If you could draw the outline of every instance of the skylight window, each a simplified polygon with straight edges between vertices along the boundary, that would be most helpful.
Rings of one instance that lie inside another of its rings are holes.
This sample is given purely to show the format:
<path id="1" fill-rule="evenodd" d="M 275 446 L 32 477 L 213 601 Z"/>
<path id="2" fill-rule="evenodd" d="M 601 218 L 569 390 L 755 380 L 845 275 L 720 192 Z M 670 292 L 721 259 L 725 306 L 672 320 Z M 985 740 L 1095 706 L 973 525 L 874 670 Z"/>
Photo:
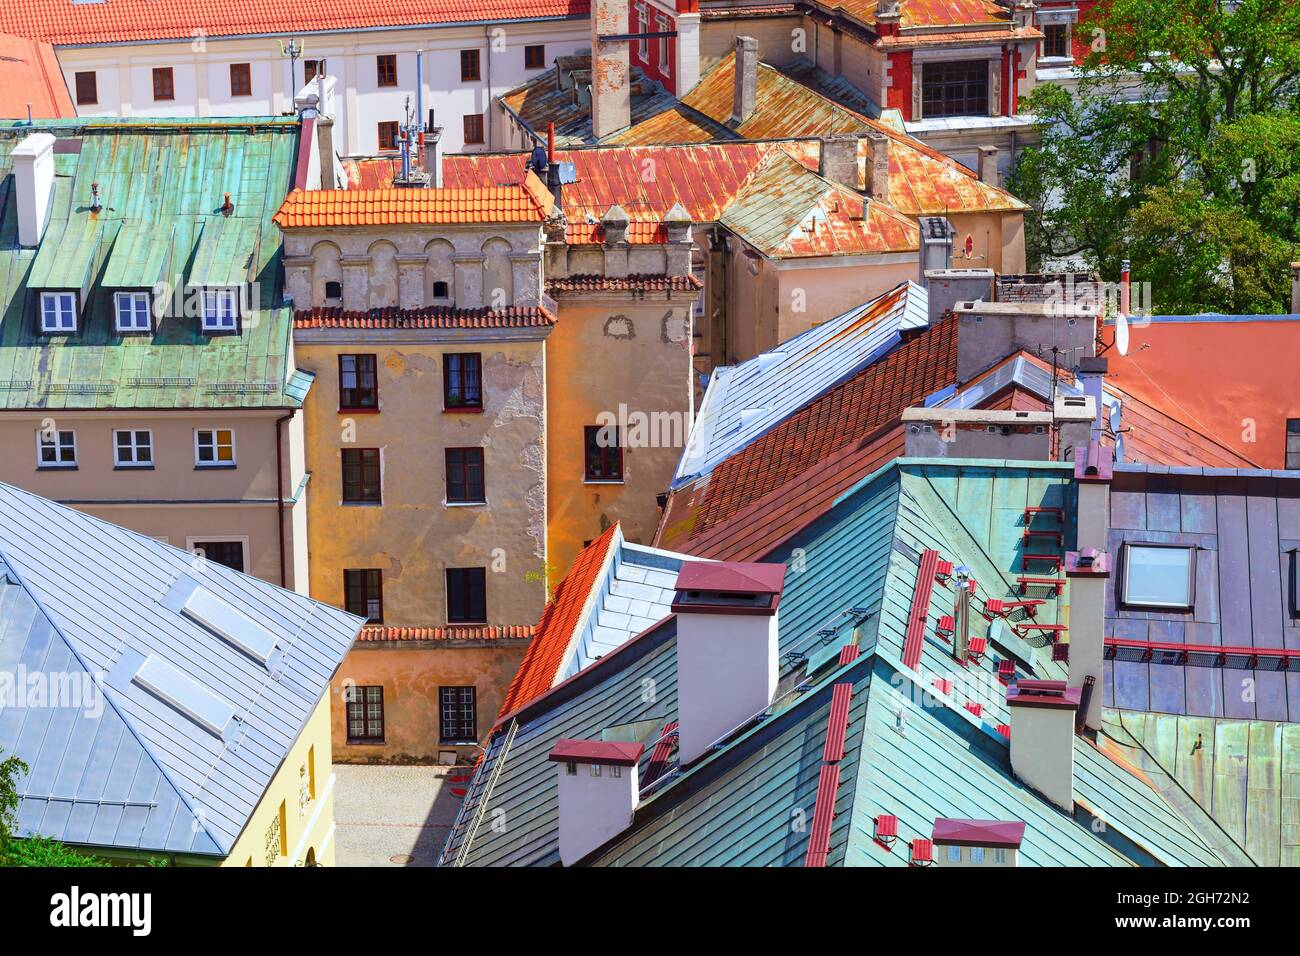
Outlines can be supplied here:
<path id="1" fill-rule="evenodd" d="M 219 737 L 234 715 L 233 706 L 172 665 L 151 654 L 145 659 L 132 679 L 134 683 Z"/>
<path id="2" fill-rule="evenodd" d="M 1123 583 L 1123 603 L 1127 605 L 1175 609 L 1190 609 L 1193 605 L 1194 549 L 1189 547 L 1142 544 L 1126 544 Z"/>
<path id="3" fill-rule="evenodd" d="M 275 648 L 276 636 L 210 592 L 201 587 L 196 587 L 188 597 L 180 610 L 183 615 L 193 620 L 265 665 Z"/>

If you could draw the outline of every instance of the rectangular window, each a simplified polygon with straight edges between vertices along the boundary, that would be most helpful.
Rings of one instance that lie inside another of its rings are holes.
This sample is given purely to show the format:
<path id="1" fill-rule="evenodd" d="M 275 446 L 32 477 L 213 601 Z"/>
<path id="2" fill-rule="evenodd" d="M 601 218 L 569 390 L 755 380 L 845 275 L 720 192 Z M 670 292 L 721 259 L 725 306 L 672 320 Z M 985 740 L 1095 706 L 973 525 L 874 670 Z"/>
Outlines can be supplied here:
<path id="1" fill-rule="evenodd" d="M 323 61 L 319 59 L 307 59 L 303 61 L 304 79 L 304 84 L 309 83 L 323 72 Z"/>
<path id="2" fill-rule="evenodd" d="M 1300 419 L 1288 419 L 1286 425 L 1285 468 L 1289 470 L 1300 470 Z"/>
<path id="3" fill-rule="evenodd" d="M 352 614 L 365 618 L 368 623 L 378 624 L 383 622 L 382 573 L 381 569 L 346 569 L 344 573 L 345 599 L 345 610 Z"/>
<path id="4" fill-rule="evenodd" d="M 462 82 L 476 82 L 480 80 L 480 51 L 476 49 L 460 51 L 460 69 Z"/>
<path id="5" fill-rule="evenodd" d="M 340 410 L 369 410 L 378 408 L 377 375 L 377 363 L 376 356 L 372 354 L 341 354 L 339 359 L 340 394 L 339 401 Z"/>
<path id="6" fill-rule="evenodd" d="M 1041 27 L 1045 36 L 1042 45 L 1042 58 L 1064 58 L 1069 56 L 1069 25 L 1064 23 L 1049 23 Z"/>
<path id="7" fill-rule="evenodd" d="M 445 743 L 471 742 L 477 740 L 476 699 L 476 688 L 472 686 L 466 687 L 439 687 L 440 711 L 440 742 Z"/>
<path id="8" fill-rule="evenodd" d="M 1194 547 L 1140 544 L 1125 544 L 1122 600 L 1125 605 L 1177 609 L 1190 609 L 1193 605 Z"/>
<path id="9" fill-rule="evenodd" d="M 77 464 L 76 457 L 75 432 L 70 430 L 48 431 L 42 429 L 37 431 L 38 459 L 38 468 L 44 469 L 59 468 L 75 468 Z"/>
<path id="10" fill-rule="evenodd" d="M 247 96 L 252 96 L 251 81 L 251 65 L 247 63 L 232 63 L 230 67 L 230 93 L 232 97 Z"/>
<path id="11" fill-rule="evenodd" d="M 152 331 L 152 321 L 150 295 L 146 292 L 118 292 L 114 294 L 116 325 L 116 330 L 120 333 L 147 333 Z"/>
<path id="12" fill-rule="evenodd" d="M 75 332 L 77 327 L 76 293 L 71 292 L 42 292 L 41 297 L 41 331 L 48 334 L 65 334 Z"/>
<path id="13" fill-rule="evenodd" d="M 922 113 L 925 118 L 948 116 L 988 115 L 988 82 L 989 60 L 923 64 L 922 81 Z"/>
<path id="14" fill-rule="evenodd" d="M 203 307 L 202 328 L 203 332 L 221 333 L 236 332 L 238 328 L 238 308 L 236 291 L 232 289 L 211 289 L 203 291 Z"/>
<path id="15" fill-rule="evenodd" d="M 381 503 L 381 487 L 380 454 L 379 449 L 373 448 L 342 449 L 342 478 L 344 503 Z"/>
<path id="16" fill-rule="evenodd" d="M 346 703 L 347 738 L 350 743 L 382 743 L 384 739 L 384 707 L 382 686 L 357 686 L 352 689 L 353 699 Z"/>
<path id="17" fill-rule="evenodd" d="M 468 114 L 463 117 L 464 144 L 482 144 L 484 140 L 484 123 L 482 114 Z"/>
<path id="18" fill-rule="evenodd" d="M 152 69 L 153 98 L 156 101 L 169 101 L 175 98 L 174 90 L 173 69 L 168 67 Z"/>
<path id="19" fill-rule="evenodd" d="M 147 430 L 115 430 L 115 463 L 118 468 L 152 468 L 154 464 L 152 453 L 152 439 L 151 432 Z"/>
<path id="20" fill-rule="evenodd" d="M 664 75 L 671 75 L 669 37 L 660 37 L 657 41 L 659 54 L 658 61 L 659 72 Z M 668 21 L 662 17 L 656 17 L 656 32 L 668 32 L 670 28 Z"/>
<path id="21" fill-rule="evenodd" d="M 485 499 L 484 476 L 484 454 L 482 448 L 448 448 L 446 452 L 446 498 L 449 503 L 483 503 Z"/>
<path id="22" fill-rule="evenodd" d="M 392 151 L 397 149 L 400 134 L 399 123 L 395 121 L 386 121 L 377 123 L 378 147 L 380 151 Z"/>
<path id="23" fill-rule="evenodd" d="M 584 426 L 585 464 L 585 479 L 589 481 L 621 481 L 623 477 L 623 451 L 619 442 L 619 433 L 618 426 Z"/>
<path id="24" fill-rule="evenodd" d="M 95 71 L 75 72 L 75 90 L 78 105 L 93 105 L 98 103 L 97 94 L 97 77 Z"/>
<path id="25" fill-rule="evenodd" d="M 388 54 L 376 56 L 377 76 L 377 86 L 382 87 L 394 87 L 398 85 L 397 72 L 397 60 L 396 55 Z"/>
<path id="26" fill-rule="evenodd" d="M 195 434 L 196 458 L 196 467 L 234 467 L 236 463 L 233 429 L 196 429 Z"/>
<path id="27" fill-rule="evenodd" d="M 998 864 L 1004 864 L 1006 861 L 1006 848 L 995 848 L 994 853 L 994 861 Z"/>
<path id="28" fill-rule="evenodd" d="M 481 386 L 481 355 L 477 353 L 444 353 L 444 409 L 479 409 L 483 408 Z"/>
<path id="29" fill-rule="evenodd" d="M 206 560 L 242 573 L 245 572 L 244 546 L 242 541 L 228 541 L 215 540 L 211 541 L 194 541 L 191 548 L 192 552 Z"/>
<path id="30" fill-rule="evenodd" d="M 983 864 L 985 857 L 985 848 L 981 847 L 972 847 L 970 853 L 970 859 L 973 864 Z"/>
<path id="31" fill-rule="evenodd" d="M 649 31 L 648 9 L 642 5 L 638 5 L 637 11 L 638 29 L 637 33 L 644 34 Z M 644 63 L 648 63 L 648 40 L 643 37 L 637 41 L 637 54 L 639 59 Z"/>
<path id="32" fill-rule="evenodd" d="M 949 845 L 947 849 L 947 861 L 950 863 L 956 863 L 961 861 L 961 848 L 958 846 L 953 846 Z"/>
<path id="33" fill-rule="evenodd" d="M 544 45 L 529 45 L 524 48 L 525 69 L 542 69 L 546 65 Z"/>
<path id="34" fill-rule="evenodd" d="M 467 623 L 482 624 L 486 623 L 486 568 L 447 568 L 446 573 L 448 616 L 448 623 Z"/>

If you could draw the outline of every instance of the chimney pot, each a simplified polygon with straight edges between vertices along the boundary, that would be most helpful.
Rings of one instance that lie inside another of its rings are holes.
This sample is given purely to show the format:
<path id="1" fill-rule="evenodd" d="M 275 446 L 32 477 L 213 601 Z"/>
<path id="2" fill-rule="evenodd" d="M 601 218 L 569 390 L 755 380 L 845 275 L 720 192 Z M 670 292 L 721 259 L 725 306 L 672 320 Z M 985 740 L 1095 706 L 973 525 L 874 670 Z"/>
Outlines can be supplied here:
<path id="1" fill-rule="evenodd" d="M 758 61 L 758 46 L 756 38 L 745 36 L 736 36 L 735 41 L 733 100 L 733 108 L 731 118 L 731 125 L 735 126 L 746 122 L 753 114 L 756 104 L 757 69 Z"/>
<path id="2" fill-rule="evenodd" d="M 672 607 L 677 623 L 677 683 L 680 761 L 684 767 L 707 753 L 710 747 L 771 705 L 778 681 L 778 607 L 783 587 L 785 568 L 783 564 L 687 562 L 679 573 Z"/>
<path id="3" fill-rule="evenodd" d="M 889 202 L 889 167 L 888 154 L 889 138 L 886 134 L 873 130 L 865 135 L 870 145 L 870 154 L 867 160 L 866 190 L 873 199 L 882 202 Z"/>

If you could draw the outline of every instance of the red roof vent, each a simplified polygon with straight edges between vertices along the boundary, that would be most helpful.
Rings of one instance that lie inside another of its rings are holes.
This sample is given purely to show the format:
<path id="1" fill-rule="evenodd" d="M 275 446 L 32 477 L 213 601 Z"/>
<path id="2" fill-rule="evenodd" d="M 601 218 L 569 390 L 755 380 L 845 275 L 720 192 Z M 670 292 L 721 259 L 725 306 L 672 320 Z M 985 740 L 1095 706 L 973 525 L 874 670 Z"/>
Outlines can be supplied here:
<path id="1" fill-rule="evenodd" d="M 930 866 L 934 864 L 932 840 L 919 838 L 911 842 L 911 855 L 910 866 Z"/>
<path id="2" fill-rule="evenodd" d="M 953 687 L 953 681 L 949 679 L 943 679 L 935 678 L 934 685 L 937 691 L 944 695 L 951 694 Z"/>
<path id="3" fill-rule="evenodd" d="M 982 715 L 982 704 L 974 701 L 967 701 L 964 708 L 978 718 Z"/>
<path id="4" fill-rule="evenodd" d="M 1009 741 L 1011 734 L 1011 728 L 1009 724 L 1003 723 L 997 725 L 997 732 Z"/>
<path id="5" fill-rule="evenodd" d="M 873 837 L 876 842 L 889 850 L 898 837 L 898 820 L 896 815 L 881 815 L 874 818 L 874 832 Z"/>
<path id="6" fill-rule="evenodd" d="M 935 821 L 932 836 L 933 844 L 941 846 L 969 846 L 1018 848 L 1022 843 L 1026 824 L 1019 821 L 999 821 L 939 818 Z"/>
<path id="7" fill-rule="evenodd" d="M 639 743 L 606 741 L 588 741 L 572 739 L 559 739 L 548 756 L 551 761 L 560 762 L 623 766 L 633 766 L 638 762 L 645 749 L 644 745 Z"/>
<path id="8" fill-rule="evenodd" d="M 773 563 L 739 562 L 688 562 L 683 565 L 675 584 L 676 592 L 671 608 L 675 612 L 770 615 L 775 613 L 783 589 L 785 565 Z"/>

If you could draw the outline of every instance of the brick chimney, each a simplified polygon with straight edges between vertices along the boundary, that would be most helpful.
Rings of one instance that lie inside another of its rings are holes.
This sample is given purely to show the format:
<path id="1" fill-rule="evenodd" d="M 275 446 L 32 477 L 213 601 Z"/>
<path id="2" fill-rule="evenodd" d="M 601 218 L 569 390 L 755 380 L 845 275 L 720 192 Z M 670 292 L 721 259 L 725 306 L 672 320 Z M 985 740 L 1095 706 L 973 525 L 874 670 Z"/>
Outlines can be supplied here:
<path id="1" fill-rule="evenodd" d="M 562 739 L 555 744 L 548 758 L 557 764 L 557 781 L 559 812 L 559 854 L 563 865 L 571 866 L 627 829 L 631 824 L 639 796 L 638 762 L 645 749 L 640 743 Z"/>
<path id="2" fill-rule="evenodd" d="M 1095 334 L 1098 311 L 1096 306 L 1086 303 L 992 302 L 956 302 L 952 309 L 958 320 L 957 379 L 963 382 L 1019 350 L 1027 350 L 1051 358 L 1051 347 L 1059 348 L 1058 360 L 1061 369 L 1074 369 L 1082 357 L 1095 355 Z M 922 218 L 924 242 L 927 219 Z"/>
<path id="3" fill-rule="evenodd" d="M 18 238 L 20 246 L 31 247 L 38 246 L 48 222 L 54 181 L 54 168 L 53 151 L 56 137 L 48 133 L 35 132 L 22 139 L 10 152 L 18 217 Z"/>
<path id="4" fill-rule="evenodd" d="M 1001 178 L 998 166 L 999 149 L 995 146 L 981 146 L 977 148 L 979 153 L 978 168 L 978 174 L 981 181 L 995 187 L 1001 187 Z"/>
<path id="5" fill-rule="evenodd" d="M 820 138 L 819 165 L 819 174 L 824 178 L 844 186 L 856 192 L 858 187 L 858 140 L 856 134 L 831 134 Z"/>
<path id="6" fill-rule="evenodd" d="M 733 104 L 730 124 L 734 126 L 742 124 L 750 118 L 755 110 L 756 98 L 758 54 L 758 46 L 756 38 L 745 36 L 736 36 L 735 41 Z"/>
<path id="7" fill-rule="evenodd" d="M 1010 713 L 1010 760 L 1013 774 L 1069 814 L 1074 810 L 1073 786 L 1075 720 L 1080 694 L 1079 688 L 1069 688 L 1064 681 L 1022 680 L 1008 688 L 1007 702 Z"/>
<path id="8" fill-rule="evenodd" d="M 871 131 L 865 134 L 871 150 L 867 160 L 866 190 L 872 199 L 882 202 L 889 202 L 889 169 L 888 152 L 889 138 L 886 134 L 876 131 Z"/>
<path id="9" fill-rule="evenodd" d="M 627 41 L 602 41 L 599 37 L 625 34 L 628 30 L 629 12 L 627 0 L 592 0 L 591 9 L 591 113 L 593 134 L 598 140 L 630 126 L 630 49 Z"/>
<path id="10" fill-rule="evenodd" d="M 677 619 L 677 685 L 680 763 L 685 766 L 707 754 L 713 744 L 732 733 L 771 704 L 778 682 L 778 604 L 783 588 L 784 564 L 687 562 L 676 579 L 676 593 L 671 608 Z"/>

